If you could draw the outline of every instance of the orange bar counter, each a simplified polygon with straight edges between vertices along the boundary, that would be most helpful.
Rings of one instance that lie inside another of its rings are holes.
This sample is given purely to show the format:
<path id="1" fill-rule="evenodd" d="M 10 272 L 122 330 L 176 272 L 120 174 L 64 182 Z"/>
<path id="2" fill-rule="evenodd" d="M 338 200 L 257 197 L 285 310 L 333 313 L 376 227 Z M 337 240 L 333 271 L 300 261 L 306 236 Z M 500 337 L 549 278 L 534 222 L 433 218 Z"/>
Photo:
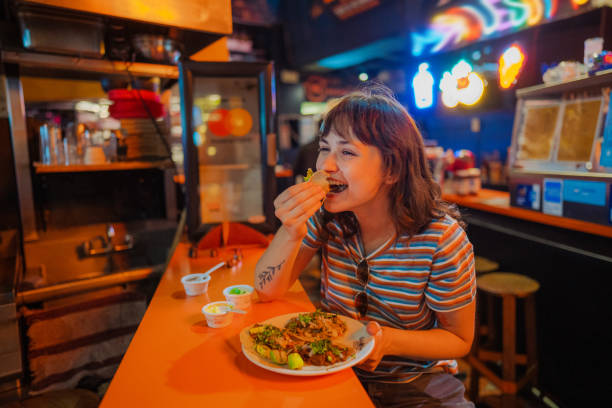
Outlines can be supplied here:
<path id="1" fill-rule="evenodd" d="M 242 353 L 238 334 L 244 327 L 272 317 L 288 313 L 315 310 L 298 280 L 283 299 L 266 303 L 256 300 L 248 314 L 235 314 L 232 324 L 224 328 L 209 328 L 201 309 L 207 303 L 224 299 L 222 289 L 233 284 L 253 284 L 254 268 L 263 248 L 243 248 L 243 265 L 235 270 L 223 268 L 212 273 L 208 292 L 200 296 L 186 297 L 180 278 L 188 273 L 199 273 L 232 256 L 232 249 L 221 249 L 215 258 L 201 253 L 199 259 L 188 258 L 186 244 L 179 244 L 146 312 L 101 403 L 102 408 L 119 407 L 300 407 L 316 408 L 345 406 L 353 408 L 374 407 L 351 368 L 329 375 L 310 377 L 288 376 L 262 369 L 250 362 Z"/>
<path id="2" fill-rule="evenodd" d="M 446 201 L 454 203 L 460 206 L 507 216 L 524 220 L 558 227 L 612 238 L 612 227 L 584 221 L 569 218 L 550 215 L 535 211 L 513 207 L 510 206 L 510 193 L 493 190 L 482 189 L 478 195 L 469 195 L 465 196 L 454 194 L 443 194 L 442 198 Z"/>

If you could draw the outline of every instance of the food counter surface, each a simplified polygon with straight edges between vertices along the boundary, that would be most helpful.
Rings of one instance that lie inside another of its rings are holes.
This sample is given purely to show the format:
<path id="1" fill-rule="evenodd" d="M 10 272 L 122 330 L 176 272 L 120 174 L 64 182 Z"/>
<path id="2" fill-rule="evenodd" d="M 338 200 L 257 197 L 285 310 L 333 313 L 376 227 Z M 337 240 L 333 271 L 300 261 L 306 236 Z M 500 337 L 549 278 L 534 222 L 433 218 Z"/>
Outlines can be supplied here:
<path id="1" fill-rule="evenodd" d="M 268 371 L 253 364 L 242 354 L 239 333 L 244 327 L 282 314 L 315 310 L 298 280 L 283 299 L 265 303 L 256 301 L 248 314 L 235 314 L 231 325 L 218 329 L 208 327 L 201 309 L 207 303 L 224 299 L 222 290 L 231 284 L 252 284 L 255 265 L 263 250 L 259 248 L 243 248 L 243 265 L 234 271 L 226 268 L 213 272 L 207 294 L 187 298 L 180 280 L 185 274 L 202 272 L 231 256 L 231 249 L 221 250 L 216 258 L 205 254 L 194 260 L 187 256 L 188 245 L 179 244 L 132 341 L 103 399 L 101 407 L 191 407 L 330 407 L 349 406 L 353 408 L 374 406 L 351 369 L 328 375 L 312 377 L 287 376 Z"/>
<path id="2" fill-rule="evenodd" d="M 539 223 L 602 236 L 612 238 L 612 227 L 584 221 L 544 214 L 540 212 L 523 209 L 510 206 L 510 194 L 506 192 L 502 192 L 494 190 L 482 189 L 478 195 L 474 195 L 462 196 L 454 194 L 443 194 L 442 198 L 447 201 L 455 203 L 461 206 L 503 215 L 516 218 Z"/>

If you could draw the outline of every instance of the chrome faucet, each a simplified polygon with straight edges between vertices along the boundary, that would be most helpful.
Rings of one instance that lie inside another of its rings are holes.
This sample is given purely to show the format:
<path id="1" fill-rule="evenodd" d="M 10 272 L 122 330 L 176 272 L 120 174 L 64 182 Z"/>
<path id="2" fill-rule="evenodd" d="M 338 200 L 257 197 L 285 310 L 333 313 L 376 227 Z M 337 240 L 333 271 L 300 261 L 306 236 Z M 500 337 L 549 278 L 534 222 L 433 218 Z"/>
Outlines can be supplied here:
<path id="1" fill-rule="evenodd" d="M 107 224 L 106 229 L 106 240 L 109 245 L 111 244 L 113 239 L 115 236 L 115 229 L 113 225 L 114 224 Z"/>
<path id="2" fill-rule="evenodd" d="M 105 236 L 99 235 L 88 241 L 84 241 L 82 244 L 83 253 L 87 256 L 93 256 L 121 252 L 129 250 L 133 248 L 134 242 L 132 235 L 126 233 L 121 243 L 114 244 L 113 242 L 116 234 L 114 226 L 111 224 L 107 224 L 105 232 Z M 96 242 L 100 242 L 100 244 L 96 246 Z"/>

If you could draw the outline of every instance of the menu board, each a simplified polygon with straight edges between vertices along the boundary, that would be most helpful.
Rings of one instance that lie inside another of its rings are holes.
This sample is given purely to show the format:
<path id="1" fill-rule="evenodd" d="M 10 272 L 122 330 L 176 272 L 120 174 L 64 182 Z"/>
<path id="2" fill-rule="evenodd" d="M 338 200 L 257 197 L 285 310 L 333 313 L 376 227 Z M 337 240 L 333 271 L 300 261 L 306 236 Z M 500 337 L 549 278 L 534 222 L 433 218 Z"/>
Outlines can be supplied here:
<path id="1" fill-rule="evenodd" d="M 524 111 L 524 118 L 518 140 L 518 146 L 517 158 L 525 160 L 548 160 L 551 155 L 556 126 L 560 109 L 560 103 L 556 102 L 551 102 L 544 105 L 534 104 L 526 104 Z"/>
<path id="2" fill-rule="evenodd" d="M 596 99 L 580 99 L 566 102 L 563 117 L 557 157 L 557 161 L 588 162 L 590 159 L 594 140 L 599 127 L 599 118 L 602 105 L 601 97 Z"/>

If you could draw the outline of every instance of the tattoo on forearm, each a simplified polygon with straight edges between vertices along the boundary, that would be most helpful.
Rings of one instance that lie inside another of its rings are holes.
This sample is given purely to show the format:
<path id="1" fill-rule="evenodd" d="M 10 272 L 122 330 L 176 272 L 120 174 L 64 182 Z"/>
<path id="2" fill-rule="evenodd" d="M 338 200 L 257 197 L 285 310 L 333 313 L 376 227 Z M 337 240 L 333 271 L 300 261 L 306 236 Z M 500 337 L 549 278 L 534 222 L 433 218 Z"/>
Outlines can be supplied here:
<path id="1" fill-rule="evenodd" d="M 257 284 L 259 289 L 263 289 L 266 283 L 271 282 L 276 273 L 280 270 L 285 261 L 284 259 L 281 263 L 275 266 L 269 266 L 264 270 L 258 273 L 257 278 Z"/>

